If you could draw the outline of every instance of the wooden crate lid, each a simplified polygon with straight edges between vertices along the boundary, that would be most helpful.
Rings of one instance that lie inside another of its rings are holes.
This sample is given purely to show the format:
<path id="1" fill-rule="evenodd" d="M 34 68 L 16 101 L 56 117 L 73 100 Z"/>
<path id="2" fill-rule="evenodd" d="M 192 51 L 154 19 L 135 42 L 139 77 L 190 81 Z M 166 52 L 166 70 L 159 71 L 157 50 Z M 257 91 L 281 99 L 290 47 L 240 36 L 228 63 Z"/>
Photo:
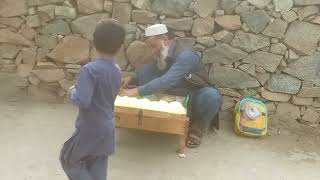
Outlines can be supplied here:
<path id="1" fill-rule="evenodd" d="M 145 109 L 141 109 L 129 107 L 115 106 L 115 113 L 119 114 L 117 115 L 125 114 L 135 116 L 139 116 L 141 115 L 147 117 L 164 118 L 181 119 L 186 119 L 186 114 L 177 114 L 161 111 L 149 110 Z"/>

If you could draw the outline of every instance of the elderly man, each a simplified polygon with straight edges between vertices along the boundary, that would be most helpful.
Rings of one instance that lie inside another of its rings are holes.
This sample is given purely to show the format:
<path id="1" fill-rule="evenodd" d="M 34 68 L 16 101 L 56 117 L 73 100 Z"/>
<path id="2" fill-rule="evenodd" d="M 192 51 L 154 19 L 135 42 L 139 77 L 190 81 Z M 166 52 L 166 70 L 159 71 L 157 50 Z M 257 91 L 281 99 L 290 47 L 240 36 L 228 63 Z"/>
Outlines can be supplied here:
<path id="1" fill-rule="evenodd" d="M 145 65 L 137 70 L 136 78 L 130 77 L 125 78 L 122 83 L 124 89 L 122 92 L 123 95 L 132 96 L 144 96 L 156 93 L 163 93 L 178 96 L 189 96 L 190 100 L 188 104 L 188 115 L 191 119 L 191 123 L 188 137 L 185 145 L 190 148 L 195 148 L 200 146 L 203 135 L 209 128 L 215 118 L 218 114 L 222 103 L 222 99 L 219 91 L 210 84 L 209 78 L 201 59 L 196 52 L 189 48 L 182 48 L 182 50 L 178 51 L 174 37 L 168 30 L 164 24 L 155 24 L 145 29 L 145 43 L 152 48 L 153 53 L 157 56 L 157 60 L 155 63 Z M 139 87 L 131 89 L 127 89 L 129 83 L 133 83 L 135 80 Z"/>

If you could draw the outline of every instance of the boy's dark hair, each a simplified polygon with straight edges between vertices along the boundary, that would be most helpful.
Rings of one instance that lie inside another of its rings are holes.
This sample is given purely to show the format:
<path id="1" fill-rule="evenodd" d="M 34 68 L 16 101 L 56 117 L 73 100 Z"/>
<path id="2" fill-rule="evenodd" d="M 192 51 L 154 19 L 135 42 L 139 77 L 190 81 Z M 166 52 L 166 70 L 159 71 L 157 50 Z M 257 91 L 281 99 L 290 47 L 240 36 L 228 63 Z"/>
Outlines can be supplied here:
<path id="1" fill-rule="evenodd" d="M 121 47 L 124 42 L 125 36 L 125 31 L 123 27 L 115 20 L 101 20 L 96 26 L 95 30 L 93 34 L 93 42 L 95 47 L 97 51 L 104 53 L 115 55 L 117 52 Z"/>

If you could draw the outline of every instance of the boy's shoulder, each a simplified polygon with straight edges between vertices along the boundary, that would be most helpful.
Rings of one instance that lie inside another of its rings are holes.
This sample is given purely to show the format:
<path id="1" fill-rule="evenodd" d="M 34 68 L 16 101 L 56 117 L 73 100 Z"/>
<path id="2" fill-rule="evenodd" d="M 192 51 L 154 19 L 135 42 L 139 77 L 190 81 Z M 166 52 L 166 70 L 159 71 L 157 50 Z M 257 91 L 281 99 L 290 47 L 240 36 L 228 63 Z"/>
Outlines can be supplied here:
<path id="1" fill-rule="evenodd" d="M 99 69 L 99 68 L 103 67 L 103 63 L 100 62 L 96 60 L 93 60 L 88 63 L 82 66 L 91 70 L 95 69 Z"/>
<path id="2" fill-rule="evenodd" d="M 121 71 L 120 67 L 116 64 L 110 61 L 101 60 L 97 59 L 98 60 L 94 60 L 82 66 L 88 69 L 91 73 L 96 73 L 100 72 L 113 71 L 113 70 L 122 72 Z"/>

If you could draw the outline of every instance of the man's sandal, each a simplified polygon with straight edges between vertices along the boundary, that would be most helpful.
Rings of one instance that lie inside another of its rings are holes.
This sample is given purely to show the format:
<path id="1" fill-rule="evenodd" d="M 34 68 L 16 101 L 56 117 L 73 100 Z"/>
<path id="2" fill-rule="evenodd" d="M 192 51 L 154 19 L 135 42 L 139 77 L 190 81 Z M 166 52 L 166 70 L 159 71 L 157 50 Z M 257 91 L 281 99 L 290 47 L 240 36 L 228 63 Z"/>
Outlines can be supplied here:
<path id="1" fill-rule="evenodd" d="M 189 132 L 186 143 L 186 147 L 191 148 L 196 148 L 200 146 L 202 141 L 202 133 L 199 131 L 193 130 Z"/>

